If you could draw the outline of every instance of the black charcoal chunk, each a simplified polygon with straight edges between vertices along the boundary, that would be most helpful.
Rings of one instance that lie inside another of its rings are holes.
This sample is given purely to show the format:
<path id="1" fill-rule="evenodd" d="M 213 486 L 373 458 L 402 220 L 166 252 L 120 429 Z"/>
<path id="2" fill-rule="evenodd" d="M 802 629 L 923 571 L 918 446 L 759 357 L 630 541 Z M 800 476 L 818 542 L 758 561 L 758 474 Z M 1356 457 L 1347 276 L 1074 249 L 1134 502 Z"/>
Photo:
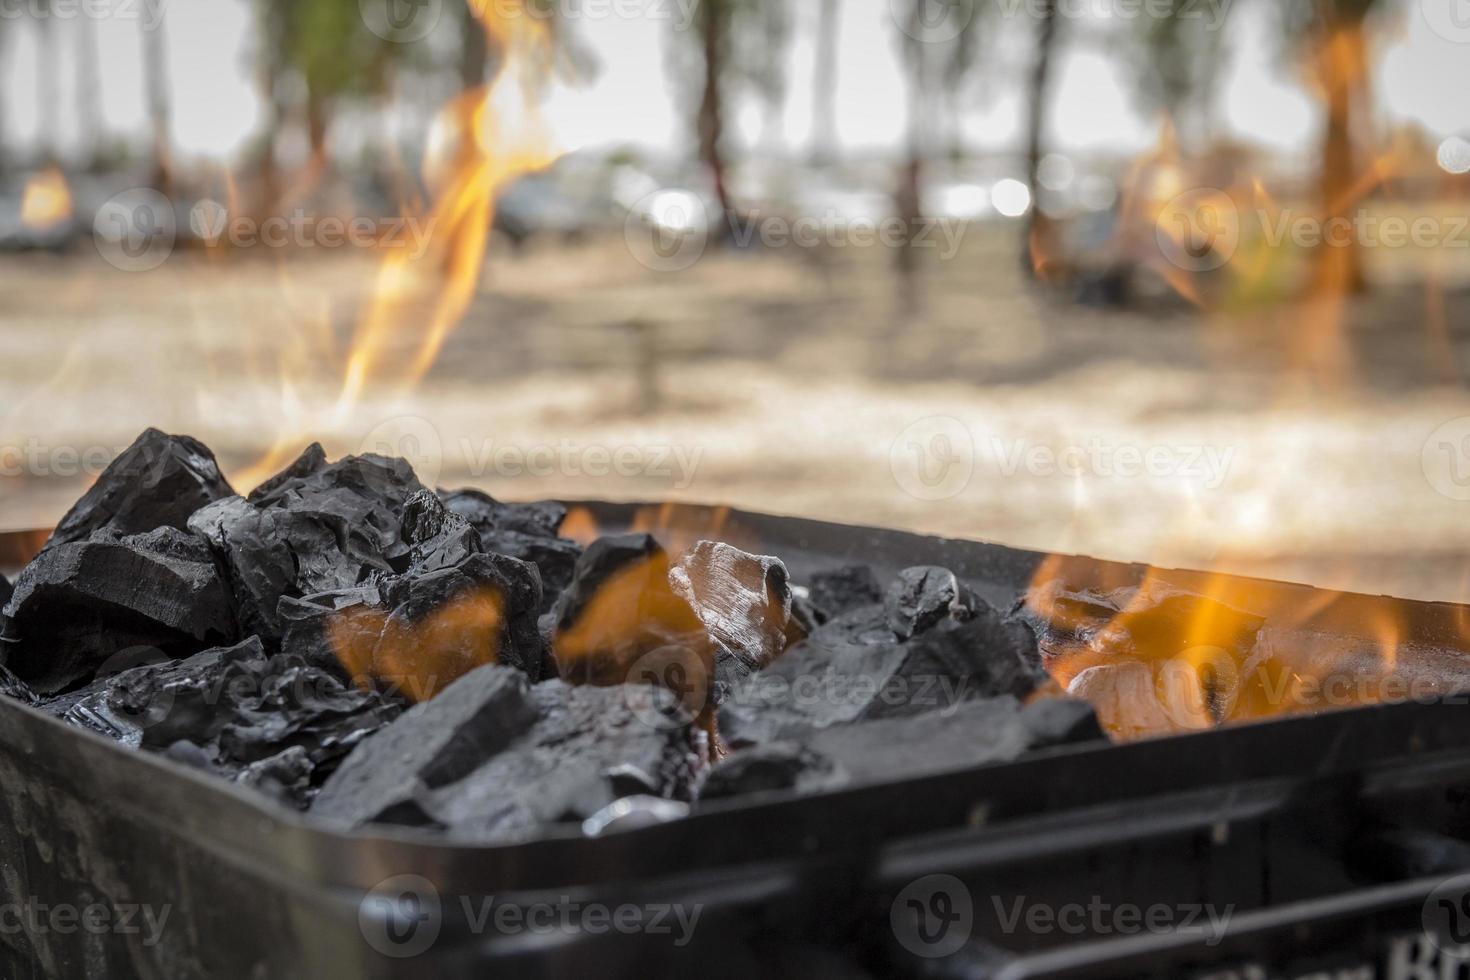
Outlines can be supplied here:
<path id="1" fill-rule="evenodd" d="M 0 608 L 7 604 L 14 591 L 14 585 L 2 574 L 0 574 Z"/>
<path id="2" fill-rule="evenodd" d="M 810 793 L 906 779 L 1013 761 L 1031 750 L 1054 744 L 1036 732 L 1016 698 L 1006 696 L 967 701 L 944 709 L 856 725 L 807 730 L 798 740 L 782 740 L 736 751 L 712 768 L 699 794 L 702 801 L 756 792 L 782 790 Z"/>
<path id="3" fill-rule="evenodd" d="M 706 704 L 714 682 L 714 655 L 710 638 L 691 605 L 671 588 L 669 557 L 651 535 L 634 534 L 601 538 L 588 547 L 577 564 L 572 584 L 560 597 L 550 613 L 552 646 L 559 677 L 571 683 L 611 686 L 633 681 L 663 683 L 668 675 L 686 693 L 689 708 Z"/>
<path id="4" fill-rule="evenodd" d="M 534 679 L 544 676 L 542 640 L 536 623 L 542 588 L 535 566 L 498 554 L 474 553 L 456 565 L 384 580 L 382 592 L 388 615 L 374 655 L 374 673 L 391 677 L 396 668 L 420 675 L 426 665 L 438 674 L 434 687 L 441 688 L 474 668 L 493 663 L 517 668 Z"/>
<path id="5" fill-rule="evenodd" d="M 110 657 L 130 648 L 147 647 L 169 657 L 185 655 L 205 646 L 231 642 L 239 635 L 231 601 L 208 549 L 193 536 L 169 526 L 145 534 L 121 536 L 110 530 L 99 531 L 86 541 L 48 546 L 21 574 L 5 611 L 4 634 L 0 638 L 7 666 L 39 694 L 52 695 L 90 680 Z"/>
<path id="6" fill-rule="evenodd" d="M 29 704 L 37 704 L 40 700 L 27 684 L 14 675 L 8 668 L 0 663 L 0 695 Z"/>
<path id="7" fill-rule="evenodd" d="M 401 532 L 402 540 L 410 546 L 409 565 L 410 572 L 425 573 L 456 566 L 472 555 L 482 553 L 484 549 L 478 532 L 463 518 L 447 510 L 439 498 L 430 491 L 424 489 L 410 497 L 405 507 Z"/>
<path id="8" fill-rule="evenodd" d="M 906 640 L 947 619 L 965 620 L 970 618 L 981 601 L 947 569 L 935 566 L 921 566 L 903 570 L 886 592 L 885 601 L 890 627 L 899 639 Z"/>
<path id="9" fill-rule="evenodd" d="M 810 792 L 841 788 L 851 780 L 833 760 L 795 742 L 777 741 L 754 747 L 735 753 L 712 768 L 699 791 L 699 800 L 708 801 L 753 793 L 792 790 Z"/>
<path id="10" fill-rule="evenodd" d="M 819 628 L 813 635 L 736 689 L 720 713 L 720 733 L 730 745 L 738 746 L 790 739 L 803 740 L 813 730 L 948 709 L 971 700 L 1007 695 L 1024 698 L 1046 679 L 1033 634 L 983 604 L 969 621 L 947 620 L 906 642 L 896 641 L 884 606 L 872 606 L 845 614 Z"/>
<path id="11" fill-rule="evenodd" d="M 171 757 L 261 789 L 303 808 L 332 771 L 363 739 L 399 716 L 401 705 L 376 693 L 348 686 L 335 675 L 285 655 L 268 656 L 257 637 L 233 647 L 209 650 L 184 660 L 142 664 L 46 703 L 45 709 L 71 723 L 115 739 L 130 747 L 165 752 Z"/>
<path id="12" fill-rule="evenodd" d="M 466 489 L 454 491 L 440 491 L 439 495 L 449 510 L 465 519 L 483 534 L 508 531 L 538 537 L 556 538 L 566 515 L 566 506 L 555 502 L 543 502 L 519 504 L 501 502 L 480 491 Z"/>
<path id="13" fill-rule="evenodd" d="M 282 648 L 316 665 L 334 665 L 350 677 L 422 702 L 475 668 L 494 663 L 515 667 L 537 680 L 549 669 L 535 616 L 540 604 L 540 586 L 535 566 L 501 555 L 473 553 L 455 565 L 419 572 L 381 578 L 380 583 L 281 601 L 277 611 L 285 626 Z"/>
<path id="14" fill-rule="evenodd" d="M 557 536 L 566 514 L 566 507 L 554 502 L 519 504 L 502 503 L 482 492 L 474 490 L 439 491 L 439 496 L 448 511 L 469 522 L 478 532 L 484 550 L 529 562 L 538 568 L 543 585 L 542 615 L 550 612 L 559 596 L 571 585 L 576 565 L 583 552 L 576 542 Z"/>
<path id="15" fill-rule="evenodd" d="M 602 537 L 586 548 L 576 566 L 573 581 L 554 606 L 556 628 L 563 630 L 572 627 L 601 589 L 617 574 L 641 567 L 648 568 L 650 581 L 667 576 L 668 560 L 663 548 L 653 536 L 648 534 L 628 534 Z"/>
<path id="16" fill-rule="evenodd" d="M 543 596 L 539 613 L 545 614 L 551 611 L 560 595 L 571 585 L 577 563 L 584 551 L 576 542 L 566 539 L 525 534 L 517 531 L 486 532 L 482 531 L 479 536 L 484 550 L 525 561 L 536 566 L 541 576 Z"/>
<path id="17" fill-rule="evenodd" d="M 842 614 L 882 601 L 882 590 L 870 567 L 863 565 L 851 565 L 823 571 L 813 574 L 808 584 L 809 600 L 817 611 L 819 622 L 825 622 Z"/>
<path id="18" fill-rule="evenodd" d="M 298 598 L 284 597 L 277 610 L 284 627 L 281 650 L 301 658 L 306 663 L 325 669 L 350 670 L 342 662 L 338 652 L 342 649 L 358 650 L 375 646 L 380 635 L 385 616 L 380 609 L 382 602 L 381 593 L 376 585 L 368 585 Z M 365 675 L 351 679 L 369 680 Z"/>
<path id="19" fill-rule="evenodd" d="M 1042 698 L 1027 706 L 1023 713 L 1023 720 L 1039 746 L 1069 744 L 1091 741 L 1106 741 L 1106 736 L 1101 726 L 1094 708 L 1086 701 L 1067 698 Z"/>
<path id="20" fill-rule="evenodd" d="M 353 826 L 379 822 L 439 827 L 465 839 L 507 841 L 532 837 L 559 823 L 585 820 L 603 810 L 627 789 L 630 770 L 644 775 L 632 784 L 640 793 L 673 799 L 687 796 L 695 774 L 697 736 L 669 693 L 650 687 L 576 688 L 555 680 L 532 686 L 523 674 L 492 665 L 465 676 L 433 700 L 411 709 L 401 720 L 364 743 L 340 768 L 317 798 L 314 814 Z"/>
<path id="21" fill-rule="evenodd" d="M 285 625 L 276 613 L 280 600 L 354 588 L 384 576 L 408 570 L 416 543 L 405 539 L 402 522 L 410 500 L 423 490 L 406 462 L 373 456 L 350 457 L 328 464 L 320 447 L 314 445 L 285 471 L 255 490 L 247 500 L 236 497 L 222 499 L 194 514 L 188 528 L 210 543 L 228 575 L 243 627 L 274 643 L 281 640 Z M 442 564 L 450 559 L 426 540 L 420 558 Z"/>
<path id="22" fill-rule="evenodd" d="M 171 436 L 150 428 L 103 471 L 97 480 L 61 520 L 48 543 L 48 547 L 86 540 L 99 530 L 110 529 L 124 535 L 148 532 L 163 527 L 183 529 L 190 515 L 210 502 L 234 494 L 208 447 L 187 436 Z"/>

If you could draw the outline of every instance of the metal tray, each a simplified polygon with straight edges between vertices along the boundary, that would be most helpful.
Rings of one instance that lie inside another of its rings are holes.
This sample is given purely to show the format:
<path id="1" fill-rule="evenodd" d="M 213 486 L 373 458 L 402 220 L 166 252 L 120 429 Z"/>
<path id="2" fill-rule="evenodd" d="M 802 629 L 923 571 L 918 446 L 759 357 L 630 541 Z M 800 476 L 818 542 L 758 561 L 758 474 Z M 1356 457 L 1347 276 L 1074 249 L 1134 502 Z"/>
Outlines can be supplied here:
<path id="1" fill-rule="evenodd" d="M 1470 777 L 1470 711 L 1459 705 L 1413 704 L 1354 709 L 1142 742 L 1049 750 L 1006 764 L 809 797 L 772 794 L 703 807 L 685 820 L 589 839 L 570 832 L 515 846 L 465 848 L 410 829 L 341 834 L 230 784 L 61 724 L 42 713 L 8 700 L 0 708 L 0 971 L 4 976 L 231 977 L 354 977 L 479 976 L 501 966 L 515 976 L 574 976 L 695 970 L 718 977 L 795 969 L 800 975 L 941 967 L 894 942 L 887 909 L 906 881 L 939 871 L 1031 889 L 1060 882 L 1075 893 L 1233 894 L 1263 914 L 1283 902 L 1313 902 L 1353 884 L 1324 873 L 1287 888 L 1266 849 L 1277 835 L 1316 819 L 1326 841 L 1350 832 L 1377 794 L 1442 831 L 1444 815 L 1421 802 Z M 1044 556 L 985 544 L 763 515 L 683 508 L 693 530 L 706 520 L 734 543 L 781 556 L 798 578 L 815 567 L 859 560 L 885 571 L 916 564 L 946 564 L 995 603 L 1015 601 Z M 1346 595 L 1327 606 L 1322 628 L 1353 634 L 1354 620 L 1390 604 L 1413 638 L 1432 644 L 1456 637 L 1464 608 Z M 1098 964 L 1135 962 L 1138 948 L 1067 961 L 1068 950 L 1042 941 L 1015 952 L 1014 976 L 1112 976 Z M 602 916 L 625 906 L 654 911 L 666 906 L 700 911 L 693 933 L 610 928 Z M 549 927 L 503 929 L 481 918 L 487 897 L 495 908 L 581 910 Z M 65 928 L 37 911 L 96 906 L 111 911 L 108 928 Z M 649 510 L 635 505 L 588 504 L 604 532 L 628 526 Z M 24 560 L 42 536 L 0 535 L 0 564 Z M 1177 861 L 1157 881 L 1129 872 L 1130 855 Z M 1145 570 L 1080 559 L 1073 566 L 1112 580 Z M 1301 585 L 1255 583 L 1304 600 L 1318 594 Z M 1195 573 L 1168 573 L 1186 588 Z"/>

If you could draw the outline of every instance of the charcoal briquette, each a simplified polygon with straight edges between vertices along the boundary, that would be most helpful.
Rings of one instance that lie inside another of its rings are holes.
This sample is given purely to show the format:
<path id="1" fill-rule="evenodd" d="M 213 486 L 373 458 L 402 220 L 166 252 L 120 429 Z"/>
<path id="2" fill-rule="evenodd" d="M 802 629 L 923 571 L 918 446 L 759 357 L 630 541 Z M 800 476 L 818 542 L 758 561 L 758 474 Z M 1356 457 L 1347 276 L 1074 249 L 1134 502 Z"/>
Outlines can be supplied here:
<path id="1" fill-rule="evenodd" d="M 330 779 L 314 805 L 313 813 L 353 826 L 381 822 L 442 827 L 461 837 L 478 840 L 513 840 L 531 836 L 557 823 L 584 820 L 601 810 L 631 786 L 667 799 L 687 795 L 695 773 L 697 737 L 687 719 L 672 723 L 658 710 L 674 706 L 671 694 L 651 687 L 574 688 L 556 680 L 534 685 L 520 672 L 492 665 L 466 675 L 432 701 L 419 705 L 357 749 Z M 636 781 L 627 779 L 631 770 L 642 774 Z"/>
<path id="2" fill-rule="evenodd" d="M 879 602 L 882 598 L 882 591 L 878 581 L 871 568 L 865 565 L 849 565 L 813 573 L 808 583 L 809 600 L 817 612 L 819 621 L 824 622 L 850 611 Z"/>
<path id="3" fill-rule="evenodd" d="M 103 471 L 96 481 L 60 521 L 48 543 L 48 547 L 88 540 L 97 531 L 109 529 L 123 535 L 149 532 L 161 527 L 184 528 L 191 514 L 213 501 L 234 494 L 209 448 L 188 436 L 170 436 L 150 427 Z"/>
<path id="4" fill-rule="evenodd" d="M 237 627 L 230 597 L 207 548 L 191 535 L 170 526 L 144 534 L 122 536 L 111 530 L 98 531 L 89 540 L 49 546 L 21 572 L 5 612 L 4 634 L 0 638 L 6 665 L 38 694 L 50 695 L 87 682 L 108 659 L 129 648 L 146 647 L 172 657 L 236 639 Z"/>
<path id="5" fill-rule="evenodd" d="M 42 706 L 52 714 L 132 747 L 164 752 L 175 759 L 266 790 L 297 806 L 305 806 L 330 773 L 366 736 L 397 718 L 401 705 L 374 692 L 346 685 L 334 674 L 310 666 L 289 655 L 269 656 L 257 637 L 232 647 L 208 650 L 183 660 L 145 663 L 97 681 L 85 689 L 53 699 Z"/>
<path id="6" fill-rule="evenodd" d="M 738 746 L 805 737 L 811 731 L 886 718 L 919 714 L 980 698 L 1028 696 L 1045 678 L 1034 636 L 1023 626 L 981 602 L 968 620 L 947 619 L 905 642 L 897 640 L 891 627 L 890 609 L 880 604 L 858 609 L 829 621 L 771 665 L 736 688 L 720 713 L 720 734 L 729 744 Z"/>
<path id="7" fill-rule="evenodd" d="M 899 639 L 906 640 L 947 619 L 965 620 L 971 617 L 980 601 L 950 570 L 935 566 L 921 566 L 903 570 L 886 591 L 884 599 L 888 614 L 890 627 Z"/>
<path id="8" fill-rule="evenodd" d="M 866 722 L 862 724 L 809 729 L 798 739 L 782 740 L 736 751 L 713 768 L 700 792 L 701 799 L 713 799 L 746 793 L 782 789 L 808 793 L 904 779 L 1011 761 L 1042 744 L 1026 722 L 1022 708 L 1013 697 L 979 699 L 925 713 Z"/>
<path id="9" fill-rule="evenodd" d="M 464 489 L 453 491 L 440 491 L 440 496 L 448 510 L 462 517 L 483 534 L 502 532 L 513 532 L 535 537 L 556 538 L 566 515 L 566 506 L 555 502 L 542 502 L 519 504 L 501 502 L 478 490 Z"/>

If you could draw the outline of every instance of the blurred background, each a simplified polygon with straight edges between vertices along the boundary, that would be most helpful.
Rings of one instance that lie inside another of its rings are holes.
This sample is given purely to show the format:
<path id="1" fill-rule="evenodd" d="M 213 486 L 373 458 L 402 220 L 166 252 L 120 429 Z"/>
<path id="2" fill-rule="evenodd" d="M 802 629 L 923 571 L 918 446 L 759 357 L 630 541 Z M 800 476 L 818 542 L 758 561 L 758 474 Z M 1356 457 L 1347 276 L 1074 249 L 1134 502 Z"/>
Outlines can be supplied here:
<path id="1" fill-rule="evenodd" d="M 192 0 L 0 0 L 0 524 L 48 527 L 118 451 L 148 425 L 203 438 L 244 490 L 318 439 L 331 451 L 407 454 L 427 483 L 482 486 L 498 496 L 708 502 L 1165 565 L 1226 569 L 1364 591 L 1464 601 L 1470 562 L 1470 5 L 1452 0 Z"/>

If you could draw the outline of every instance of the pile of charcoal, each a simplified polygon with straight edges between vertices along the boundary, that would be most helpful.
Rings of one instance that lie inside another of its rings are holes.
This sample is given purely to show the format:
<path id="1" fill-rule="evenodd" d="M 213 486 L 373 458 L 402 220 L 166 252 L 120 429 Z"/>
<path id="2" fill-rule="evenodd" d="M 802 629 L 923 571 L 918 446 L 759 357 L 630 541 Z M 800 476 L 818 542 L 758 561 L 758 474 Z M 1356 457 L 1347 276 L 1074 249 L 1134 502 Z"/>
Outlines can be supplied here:
<path id="1" fill-rule="evenodd" d="M 406 462 L 368 455 L 329 462 L 318 445 L 246 497 L 235 493 L 202 443 L 149 429 L 99 477 L 12 585 L 0 578 L 0 691 L 78 727 L 238 782 L 347 828 L 376 823 L 431 828 L 471 840 L 518 841 L 569 824 L 593 833 L 629 822 L 670 819 L 710 801 L 766 791 L 816 792 L 1005 760 L 1042 747 L 1103 737 L 1089 706 L 1054 696 L 1031 629 L 993 608 L 942 567 L 911 568 L 886 585 L 864 567 L 838 568 L 794 584 L 782 562 L 709 540 L 671 556 L 652 535 L 611 535 L 584 547 L 558 535 L 566 511 L 559 504 L 505 504 L 479 492 L 423 488 Z"/>

